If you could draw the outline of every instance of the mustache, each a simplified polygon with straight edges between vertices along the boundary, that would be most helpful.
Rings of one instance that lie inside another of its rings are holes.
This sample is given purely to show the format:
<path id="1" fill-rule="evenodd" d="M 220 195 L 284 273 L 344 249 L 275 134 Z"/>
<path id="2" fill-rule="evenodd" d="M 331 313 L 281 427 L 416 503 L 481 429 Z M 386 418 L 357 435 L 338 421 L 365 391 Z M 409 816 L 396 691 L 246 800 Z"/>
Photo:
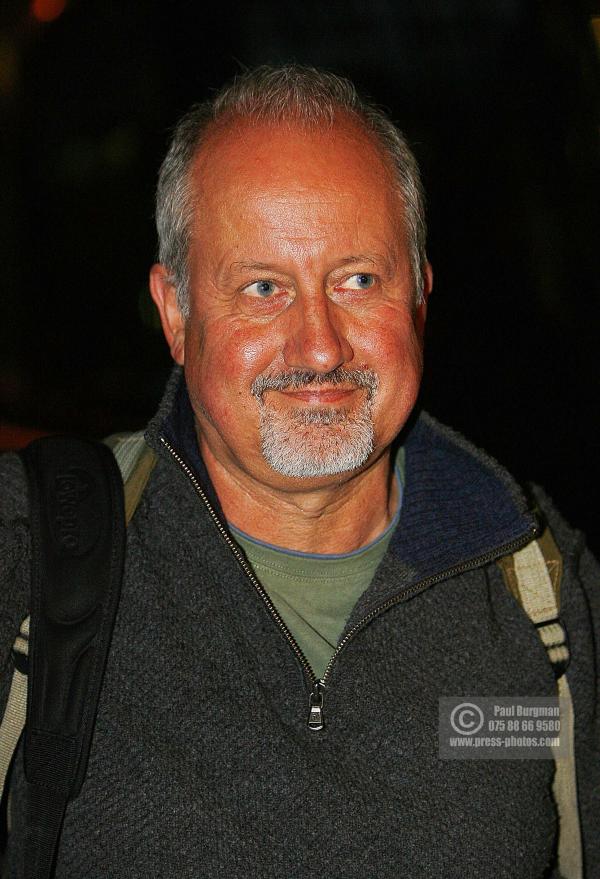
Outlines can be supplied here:
<path id="1" fill-rule="evenodd" d="M 372 370 L 350 369 L 339 367 L 329 372 L 323 373 L 307 370 L 297 370 L 275 374 L 260 374 L 253 382 L 251 386 L 251 394 L 261 401 L 264 393 L 268 390 L 283 391 L 287 389 L 299 389 L 309 386 L 330 385 L 352 385 L 358 388 L 367 390 L 369 402 L 373 397 L 379 385 L 378 375 Z"/>

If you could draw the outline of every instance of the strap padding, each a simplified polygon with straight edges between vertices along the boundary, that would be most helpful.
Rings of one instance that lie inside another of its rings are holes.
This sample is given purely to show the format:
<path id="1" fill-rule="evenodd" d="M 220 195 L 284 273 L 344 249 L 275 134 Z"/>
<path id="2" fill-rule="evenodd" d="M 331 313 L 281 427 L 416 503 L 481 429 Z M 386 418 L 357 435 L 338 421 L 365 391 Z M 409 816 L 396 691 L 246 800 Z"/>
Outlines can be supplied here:
<path id="1" fill-rule="evenodd" d="M 51 437 L 32 443 L 22 454 L 29 480 L 32 547 L 31 634 L 24 754 L 25 777 L 28 783 L 29 816 L 24 879 L 47 879 L 50 875 L 66 803 L 77 796 L 84 780 L 104 671 L 119 599 L 125 552 L 124 500 L 121 476 L 111 451 L 101 444 L 64 437 Z"/>
<path id="2" fill-rule="evenodd" d="M 29 616 L 23 622 L 13 648 L 13 653 L 18 653 L 19 657 L 16 661 L 10 688 L 6 710 L 0 726 L 0 797 L 3 792 L 10 764 L 24 725 L 27 700 L 27 675 L 24 669 L 26 665 L 28 652 Z M 21 665 L 20 669 L 17 664 Z"/>
<path id="3" fill-rule="evenodd" d="M 562 879 L 583 879 L 583 858 L 577 792 L 575 753 L 575 724 L 573 703 L 566 675 L 566 671 L 570 657 L 566 630 L 560 618 L 560 587 L 562 575 L 562 557 L 548 528 L 541 537 L 512 555 L 499 560 L 499 565 L 510 590 L 536 627 L 554 670 L 557 681 L 558 694 L 561 699 L 561 734 L 569 749 L 563 754 L 554 748 L 555 770 L 552 789 L 559 819 L 558 863 Z"/>

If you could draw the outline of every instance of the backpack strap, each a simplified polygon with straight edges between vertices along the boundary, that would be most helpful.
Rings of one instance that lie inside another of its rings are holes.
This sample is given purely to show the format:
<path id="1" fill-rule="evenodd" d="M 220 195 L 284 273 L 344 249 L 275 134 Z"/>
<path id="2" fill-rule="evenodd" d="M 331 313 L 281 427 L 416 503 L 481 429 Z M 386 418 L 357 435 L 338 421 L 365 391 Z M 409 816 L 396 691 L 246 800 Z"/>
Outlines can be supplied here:
<path id="1" fill-rule="evenodd" d="M 9 695 L 4 715 L 0 725 L 0 800 L 3 794 L 9 768 L 25 723 L 27 699 L 27 682 L 30 616 L 27 616 L 23 621 L 13 647 L 12 654 L 14 669 Z M 121 434 L 110 437 L 104 441 L 112 450 L 120 470 L 124 486 L 126 525 L 131 520 L 156 461 L 155 453 L 145 444 L 142 431 L 134 434 Z"/>
<path id="2" fill-rule="evenodd" d="M 559 615 L 562 572 L 562 558 L 550 530 L 546 528 L 542 536 L 514 554 L 498 561 L 509 589 L 536 627 L 546 650 L 557 680 L 566 672 L 570 658 L 567 634 Z"/>
<path id="3" fill-rule="evenodd" d="M 113 435 L 104 440 L 105 444 L 111 449 L 119 467 L 124 485 L 126 525 L 130 522 L 137 507 L 152 471 L 156 463 L 156 454 L 145 442 L 143 430 L 135 433 Z"/>
<path id="4" fill-rule="evenodd" d="M 555 755 L 555 772 L 552 789 L 559 819 L 558 864 L 563 879 L 583 879 L 583 861 L 577 792 L 574 733 L 574 706 L 566 674 L 570 657 L 567 633 L 559 615 L 562 571 L 562 557 L 550 531 L 547 527 L 541 537 L 510 556 L 500 559 L 498 563 L 508 587 L 537 629 L 557 679 L 558 694 L 562 701 L 561 728 L 567 732 L 568 753 L 563 756 Z"/>
<path id="5" fill-rule="evenodd" d="M 0 727 L 0 799 L 3 793 L 9 768 L 25 723 L 27 704 L 29 636 L 30 616 L 23 621 L 12 650 L 14 670 L 6 708 Z M 124 488 L 126 525 L 131 520 L 156 461 L 155 453 L 144 443 L 143 432 L 133 434 L 117 435 L 106 440 L 105 444 L 110 447 L 119 468 Z M 10 831 L 10 809 L 8 819 Z"/>
<path id="6" fill-rule="evenodd" d="M 112 453 L 102 444 L 65 437 L 48 437 L 30 444 L 22 454 L 29 482 L 32 561 L 30 640 L 27 710 L 24 746 L 24 766 L 27 785 L 27 815 L 24 872 L 25 879 L 50 879 L 67 803 L 78 796 L 85 776 L 101 686 L 119 600 L 125 552 L 125 529 L 122 481 Z"/>
<path id="7" fill-rule="evenodd" d="M 8 771 L 10 765 L 25 723 L 27 699 L 27 684 L 29 628 L 30 618 L 28 615 L 21 625 L 19 634 L 14 642 L 12 654 L 14 669 L 6 709 L 0 727 L 0 800 L 3 793 Z"/>

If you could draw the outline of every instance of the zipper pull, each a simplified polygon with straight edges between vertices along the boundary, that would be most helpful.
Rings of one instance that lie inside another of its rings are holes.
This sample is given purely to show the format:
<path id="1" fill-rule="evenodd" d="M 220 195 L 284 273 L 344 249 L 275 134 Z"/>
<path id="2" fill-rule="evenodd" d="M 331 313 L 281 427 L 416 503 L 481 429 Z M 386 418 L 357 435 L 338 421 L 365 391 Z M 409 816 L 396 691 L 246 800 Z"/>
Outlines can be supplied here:
<path id="1" fill-rule="evenodd" d="M 309 697 L 309 709 L 308 728 L 313 731 L 318 731 L 322 729 L 324 725 L 323 718 L 323 690 L 324 686 L 321 680 L 317 680 Z"/>

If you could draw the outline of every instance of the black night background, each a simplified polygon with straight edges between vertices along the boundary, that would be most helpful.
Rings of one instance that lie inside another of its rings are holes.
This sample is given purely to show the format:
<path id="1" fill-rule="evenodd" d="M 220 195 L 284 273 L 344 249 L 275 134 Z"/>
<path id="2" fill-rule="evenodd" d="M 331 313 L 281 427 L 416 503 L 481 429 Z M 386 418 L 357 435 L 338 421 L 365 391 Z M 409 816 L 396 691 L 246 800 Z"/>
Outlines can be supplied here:
<path id="1" fill-rule="evenodd" d="M 498 458 L 521 479 L 541 482 L 572 523 L 587 531 L 593 549 L 600 552 L 600 441 L 598 345 L 600 302 L 598 294 L 598 65 L 600 18 L 586 2 L 514 0 L 383 0 L 335 2 L 221 2 L 208 7 L 196 2 L 65 0 L 5 1 L 0 12 L 0 229 L 2 280 L 0 367 L 0 446 L 11 447 L 37 432 L 66 431 L 99 437 L 143 425 L 157 404 L 171 364 L 147 290 L 147 272 L 155 254 L 153 199 L 156 175 L 173 123 L 192 101 L 201 100 L 244 66 L 292 61 L 327 67 L 354 80 L 358 87 L 388 109 L 414 146 L 428 191 L 429 250 L 436 281 L 430 304 L 422 405 Z"/>

